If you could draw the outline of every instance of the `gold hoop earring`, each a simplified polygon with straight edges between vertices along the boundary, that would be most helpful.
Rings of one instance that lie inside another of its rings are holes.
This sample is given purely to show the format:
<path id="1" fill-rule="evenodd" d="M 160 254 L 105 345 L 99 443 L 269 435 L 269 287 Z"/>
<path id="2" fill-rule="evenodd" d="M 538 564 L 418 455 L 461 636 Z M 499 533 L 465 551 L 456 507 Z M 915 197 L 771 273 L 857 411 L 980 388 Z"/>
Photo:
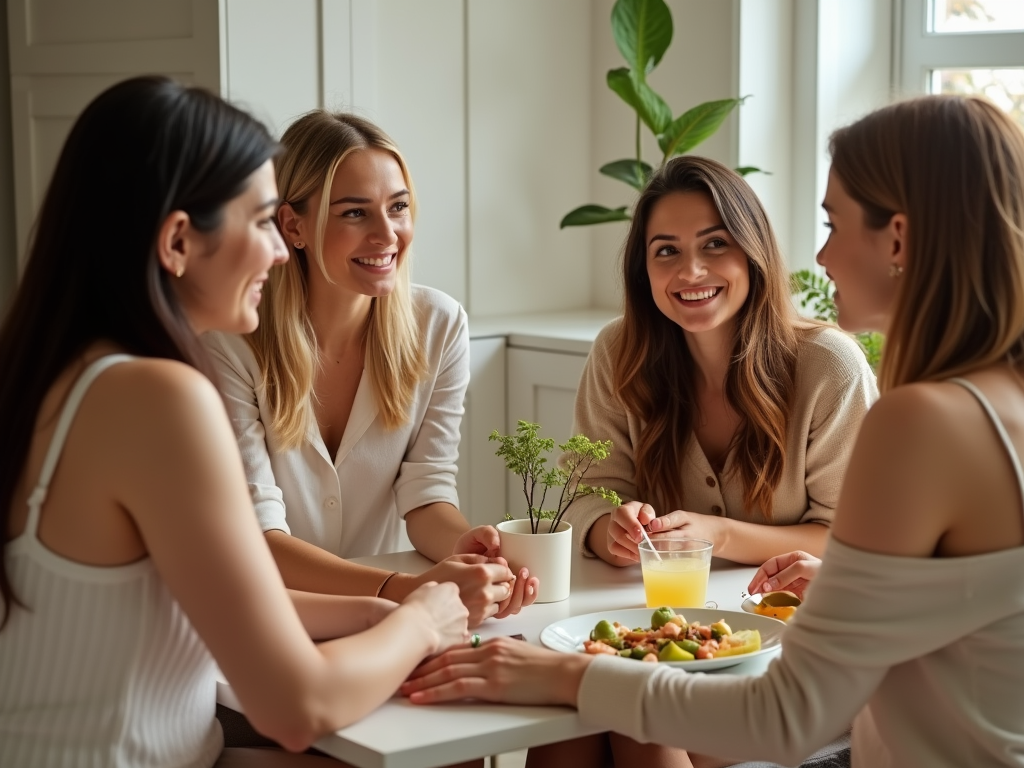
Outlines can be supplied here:
<path id="1" fill-rule="evenodd" d="M 901 277 L 904 271 L 903 267 L 894 263 L 889 265 L 889 276 L 893 279 Z"/>

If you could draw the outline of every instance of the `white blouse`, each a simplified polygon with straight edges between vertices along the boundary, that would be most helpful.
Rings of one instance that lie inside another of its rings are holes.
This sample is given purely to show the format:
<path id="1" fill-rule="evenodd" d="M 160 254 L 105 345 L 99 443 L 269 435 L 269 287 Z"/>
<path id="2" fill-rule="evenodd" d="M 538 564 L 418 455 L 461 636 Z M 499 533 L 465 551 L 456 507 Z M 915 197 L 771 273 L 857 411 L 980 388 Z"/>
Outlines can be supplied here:
<path id="1" fill-rule="evenodd" d="M 239 445 L 257 517 L 264 531 L 279 529 L 341 557 L 359 557 L 398 550 L 402 520 L 409 511 L 430 503 L 446 502 L 458 507 L 455 477 L 464 397 L 469 381 L 469 343 L 467 315 L 455 300 L 438 290 L 413 285 L 412 299 L 428 363 L 428 372 L 418 386 L 407 423 L 390 431 L 380 419 L 371 381 L 364 369 L 338 453 L 333 461 L 312 418 L 303 444 L 285 451 L 265 425 L 271 421 L 264 386 L 254 354 L 244 338 L 213 332 L 203 337 L 219 370 L 220 384 Z"/>

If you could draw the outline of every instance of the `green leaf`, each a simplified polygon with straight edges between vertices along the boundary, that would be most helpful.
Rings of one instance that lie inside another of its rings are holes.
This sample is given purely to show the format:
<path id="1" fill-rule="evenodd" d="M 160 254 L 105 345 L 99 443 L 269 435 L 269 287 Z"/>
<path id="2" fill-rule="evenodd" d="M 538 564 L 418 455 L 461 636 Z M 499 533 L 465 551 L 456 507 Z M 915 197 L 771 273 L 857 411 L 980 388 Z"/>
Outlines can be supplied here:
<path id="1" fill-rule="evenodd" d="M 735 107 L 744 101 L 738 98 L 707 102 L 694 107 L 672 122 L 663 132 L 659 132 L 658 141 L 666 159 L 687 152 L 714 134 Z"/>
<path id="2" fill-rule="evenodd" d="M 624 159 L 605 164 L 599 170 L 602 174 L 624 182 L 638 190 L 643 189 L 653 170 L 647 163 L 633 159 Z"/>
<path id="3" fill-rule="evenodd" d="M 761 173 L 765 175 L 772 175 L 771 172 L 765 171 L 759 167 L 751 166 L 742 166 L 734 169 L 736 173 L 744 177 L 751 174 L 757 173 Z"/>
<path id="4" fill-rule="evenodd" d="M 632 69 L 639 73 L 641 81 L 660 62 L 672 39 L 673 29 L 671 13 L 664 0 L 617 0 L 612 10 L 611 23 L 613 35 L 617 46 Z"/>
<path id="5" fill-rule="evenodd" d="M 610 70 L 607 74 L 607 85 L 628 104 L 635 109 L 644 123 L 657 135 L 668 129 L 671 122 L 671 111 L 666 102 L 632 70 L 624 68 Z"/>
<path id="6" fill-rule="evenodd" d="M 584 226 L 607 222 L 622 221 L 629 221 L 630 217 L 625 206 L 613 209 L 598 205 L 585 205 L 577 208 L 566 215 L 560 223 L 560 228 L 571 226 Z"/>

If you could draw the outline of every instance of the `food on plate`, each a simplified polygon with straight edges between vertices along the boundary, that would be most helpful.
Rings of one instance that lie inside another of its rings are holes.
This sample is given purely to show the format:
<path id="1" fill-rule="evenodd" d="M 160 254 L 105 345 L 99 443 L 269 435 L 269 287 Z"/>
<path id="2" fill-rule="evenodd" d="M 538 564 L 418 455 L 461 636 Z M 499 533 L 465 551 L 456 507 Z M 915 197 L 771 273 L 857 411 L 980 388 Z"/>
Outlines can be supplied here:
<path id="1" fill-rule="evenodd" d="M 688 623 L 683 615 L 677 614 L 670 607 L 661 607 L 653 612 L 649 628 L 630 628 L 617 622 L 599 621 L 584 644 L 584 653 L 599 655 L 613 655 L 649 662 L 681 662 L 739 655 L 759 650 L 761 646 L 760 633 L 756 630 L 740 630 L 734 632 L 723 619 L 708 625 L 702 625 L 698 622 Z"/>
<path id="2" fill-rule="evenodd" d="M 754 613 L 772 618 L 788 621 L 794 614 L 803 601 L 794 592 L 782 590 L 781 591 L 769 592 L 762 595 L 760 601 L 753 608 Z"/>

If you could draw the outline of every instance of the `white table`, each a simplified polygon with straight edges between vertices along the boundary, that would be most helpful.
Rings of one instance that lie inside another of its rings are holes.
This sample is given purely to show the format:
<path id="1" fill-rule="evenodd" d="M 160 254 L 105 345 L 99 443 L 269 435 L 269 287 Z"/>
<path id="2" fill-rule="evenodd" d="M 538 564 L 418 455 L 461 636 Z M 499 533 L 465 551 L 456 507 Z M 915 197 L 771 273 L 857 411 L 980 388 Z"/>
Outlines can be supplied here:
<path id="1" fill-rule="evenodd" d="M 587 735 L 598 732 L 582 725 L 576 711 L 570 708 L 509 706 L 478 703 L 414 706 L 397 696 L 360 721 L 317 741 L 316 748 L 360 768 L 430 768 Z M 523 634 L 529 642 L 538 643 L 540 631 L 550 623 L 576 615 L 614 609 L 644 607 L 644 597 L 640 567 L 619 569 L 599 561 L 576 556 L 573 563 L 571 596 L 563 602 L 529 606 L 516 616 L 501 620 L 488 620 L 478 631 L 484 638 L 513 634 Z M 756 570 L 715 560 L 707 594 L 722 610 L 738 610 L 746 587 Z M 414 551 L 357 559 L 361 563 L 391 570 L 419 573 L 432 563 Z M 762 674 L 774 654 L 765 654 L 715 674 Z M 242 709 L 227 683 L 218 684 L 218 702 L 236 710 Z"/>

